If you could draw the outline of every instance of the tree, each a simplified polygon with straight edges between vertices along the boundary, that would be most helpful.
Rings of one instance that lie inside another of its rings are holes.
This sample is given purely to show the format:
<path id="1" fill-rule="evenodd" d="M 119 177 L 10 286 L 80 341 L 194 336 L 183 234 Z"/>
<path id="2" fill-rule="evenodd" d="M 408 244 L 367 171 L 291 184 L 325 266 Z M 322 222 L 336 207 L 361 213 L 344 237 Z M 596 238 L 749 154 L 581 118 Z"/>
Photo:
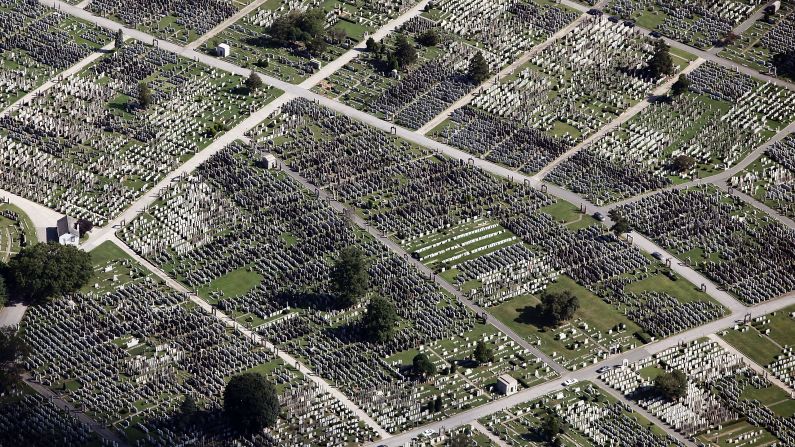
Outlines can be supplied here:
<path id="1" fill-rule="evenodd" d="M 183 430 L 192 426 L 198 409 L 193 397 L 189 395 L 186 395 L 181 403 L 180 408 L 178 415 L 178 420 L 177 425 Z"/>
<path id="2" fill-rule="evenodd" d="M 364 296 L 368 289 L 369 275 L 362 251 L 355 247 L 348 247 L 340 251 L 338 258 L 330 273 L 332 289 L 339 299 L 341 306 L 345 307 L 349 307 L 358 303 L 359 299 Z"/>
<path id="3" fill-rule="evenodd" d="M 558 436 L 564 432 L 564 428 L 558 416 L 552 412 L 548 412 L 540 428 L 541 434 L 544 440 L 550 442 L 554 442 L 554 439 L 558 438 Z"/>
<path id="4" fill-rule="evenodd" d="M 685 396 L 687 393 L 687 376 L 681 371 L 676 369 L 670 372 L 659 374 L 654 380 L 654 388 L 664 397 L 669 400 L 674 401 Z"/>
<path id="5" fill-rule="evenodd" d="M 328 35 L 332 42 L 336 44 L 342 44 L 348 36 L 346 31 L 342 28 L 333 28 L 328 31 Z"/>
<path id="6" fill-rule="evenodd" d="M 121 29 L 118 29 L 115 35 L 115 38 L 114 43 L 115 49 L 121 49 L 124 45 L 124 38 L 123 33 Z"/>
<path id="7" fill-rule="evenodd" d="M 473 438 L 471 433 L 468 428 L 465 431 L 459 432 L 451 436 L 450 440 L 445 445 L 449 447 L 472 447 L 477 445 Z"/>
<path id="8" fill-rule="evenodd" d="M 429 47 L 438 45 L 441 41 L 441 37 L 436 29 L 429 29 L 417 36 L 417 42 L 424 46 Z"/>
<path id="9" fill-rule="evenodd" d="M 439 395 L 435 400 L 433 406 L 434 413 L 435 412 L 440 412 L 443 408 L 443 400 L 441 395 Z"/>
<path id="10" fill-rule="evenodd" d="M 22 364 L 29 351 L 27 346 L 21 336 L 11 329 L 0 329 L 0 395 L 4 394 L 17 387 L 21 380 Z"/>
<path id="11" fill-rule="evenodd" d="M 410 43 L 405 35 L 399 33 L 396 43 L 395 49 L 393 55 L 400 69 L 403 69 L 414 63 L 418 58 L 416 50 Z"/>
<path id="12" fill-rule="evenodd" d="M 433 362 L 431 362 L 427 355 L 423 353 L 418 353 L 413 359 L 412 363 L 413 365 L 413 369 L 415 373 L 424 377 L 435 374 L 437 370 Z"/>
<path id="13" fill-rule="evenodd" d="M 568 290 L 556 293 L 545 291 L 541 297 L 541 302 L 538 306 L 544 320 L 553 326 L 557 326 L 562 322 L 571 319 L 576 311 L 579 307 L 579 299 Z"/>
<path id="14" fill-rule="evenodd" d="M 383 297 L 377 296 L 370 301 L 367 306 L 366 312 L 362 319 L 362 326 L 364 334 L 377 342 L 382 343 L 388 341 L 393 334 L 398 321 L 398 316 L 394 304 L 389 300 Z"/>
<path id="15" fill-rule="evenodd" d="M 658 78 L 675 73 L 674 72 L 674 65 L 669 51 L 670 47 L 661 39 L 655 41 L 654 46 L 654 52 L 652 57 L 647 64 L 648 71 L 653 78 Z"/>
<path id="16" fill-rule="evenodd" d="M 8 291 L 4 275 L 4 270 L 5 270 L 4 266 L 0 265 L 0 309 L 5 306 L 8 300 Z"/>
<path id="17" fill-rule="evenodd" d="M 306 41 L 305 44 L 306 50 L 313 56 L 319 56 L 323 54 L 327 49 L 328 45 L 323 37 L 314 37 Z"/>
<path id="18" fill-rule="evenodd" d="M 380 44 L 377 42 L 371 37 L 369 37 L 366 42 L 366 48 L 368 52 L 375 53 L 379 53 L 380 51 Z"/>
<path id="19" fill-rule="evenodd" d="M 691 84 L 690 80 L 685 76 L 683 75 L 678 78 L 676 82 L 672 85 L 671 92 L 674 96 L 679 96 L 684 93 L 688 91 Z"/>
<path id="20" fill-rule="evenodd" d="M 630 231 L 630 227 L 629 223 L 627 219 L 622 217 L 622 218 L 617 219 L 611 228 L 614 234 L 618 236 L 626 233 Z"/>
<path id="21" fill-rule="evenodd" d="M 272 41 L 283 46 L 295 42 L 300 42 L 308 45 L 309 42 L 318 39 L 322 39 L 325 33 L 325 14 L 322 10 L 314 8 L 303 12 L 297 11 L 293 11 L 285 15 L 276 18 L 267 31 L 267 33 Z M 320 46 L 316 43 L 314 43 L 314 48 L 319 50 Z"/>
<path id="22" fill-rule="evenodd" d="M 795 80 L 795 49 L 785 52 L 779 53 L 773 56 L 772 63 L 776 68 L 778 75 L 788 77 Z"/>
<path id="23" fill-rule="evenodd" d="M 275 387 L 262 375 L 258 373 L 244 373 L 232 377 L 224 390 L 224 412 L 231 426 L 241 432 L 249 434 L 261 431 L 263 428 L 273 426 L 280 412 L 279 402 Z"/>
<path id="24" fill-rule="evenodd" d="M 85 285 L 93 275 L 93 268 L 90 254 L 75 247 L 53 243 L 38 244 L 23 248 L 20 252 L 11 259 L 8 265 L 9 276 L 12 281 L 12 288 L 17 296 L 35 302 L 40 302 L 50 297 L 75 292 Z"/>
<path id="25" fill-rule="evenodd" d="M 494 361 L 494 354 L 492 349 L 487 347 L 485 343 L 482 340 L 477 342 L 476 347 L 473 353 L 473 357 L 475 361 L 479 364 L 490 362 Z"/>
<path id="26" fill-rule="evenodd" d="M 83 234 L 90 232 L 94 227 L 94 223 L 86 219 L 81 218 L 77 220 L 77 224 L 80 235 L 85 235 Z"/>
<path id="27" fill-rule="evenodd" d="M 246 78 L 245 84 L 247 88 L 251 93 L 259 89 L 263 86 L 263 82 L 259 75 L 252 71 L 247 79 Z"/>
<path id="28" fill-rule="evenodd" d="M 696 164 L 697 160 L 691 156 L 681 154 L 673 159 L 671 163 L 672 169 L 677 172 L 682 173 L 686 173 L 690 171 Z"/>
<path id="29" fill-rule="evenodd" d="M 470 61 L 468 71 L 469 76 L 475 83 L 479 84 L 488 79 L 489 75 L 489 67 L 488 63 L 482 53 L 483 52 L 478 51 L 473 57 Z"/>
<path id="30" fill-rule="evenodd" d="M 138 102 L 141 108 L 147 109 L 151 105 L 152 101 L 152 93 L 147 83 L 143 82 L 140 82 L 138 88 Z"/>

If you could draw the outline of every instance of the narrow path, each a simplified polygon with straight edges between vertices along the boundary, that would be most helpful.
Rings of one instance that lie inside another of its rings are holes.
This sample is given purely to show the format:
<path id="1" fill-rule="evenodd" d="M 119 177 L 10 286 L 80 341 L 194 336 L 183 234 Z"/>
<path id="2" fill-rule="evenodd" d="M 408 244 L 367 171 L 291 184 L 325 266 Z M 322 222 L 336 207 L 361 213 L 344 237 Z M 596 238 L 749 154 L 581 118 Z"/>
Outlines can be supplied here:
<path id="1" fill-rule="evenodd" d="M 288 365 L 294 367 L 306 377 L 317 384 L 320 389 L 329 393 L 338 400 L 371 428 L 383 439 L 389 438 L 391 435 L 379 425 L 368 415 L 336 388 L 314 373 L 300 361 L 275 346 L 255 332 L 250 330 L 205 301 L 186 287 L 155 266 L 143 257 L 139 255 L 122 241 L 112 235 L 111 240 L 127 254 L 137 262 L 160 278 L 171 288 L 184 294 L 188 299 L 196 304 L 208 313 L 212 315 L 229 327 L 240 333 L 253 342 L 261 345 L 273 352 Z"/>
<path id="2" fill-rule="evenodd" d="M 582 141 L 548 164 L 532 177 L 535 182 L 542 180 L 560 164 L 583 149 L 587 147 L 612 131 L 630 120 L 650 105 L 653 100 L 668 93 L 673 85 L 678 79 L 680 75 L 685 75 L 691 72 L 704 63 L 704 59 L 699 58 L 690 63 L 682 70 L 678 74 L 670 76 L 666 81 L 655 89 L 644 99 L 626 110 L 613 120 Z"/>
<path id="3" fill-rule="evenodd" d="M 59 73 L 35 89 L 31 91 L 0 112 L 0 118 L 4 117 L 15 110 L 28 103 L 34 98 L 42 94 L 56 84 L 83 70 L 83 69 L 109 52 L 114 49 L 114 41 L 111 42 L 93 52 L 73 65 Z"/>
<path id="4" fill-rule="evenodd" d="M 103 425 L 96 422 L 88 415 L 84 412 L 78 410 L 71 404 L 63 399 L 49 388 L 32 380 L 27 373 L 23 375 L 23 381 L 35 391 L 39 394 L 47 398 L 58 408 L 68 413 L 79 421 L 89 426 L 91 430 L 104 439 L 116 445 L 117 447 L 128 446 L 122 437 L 116 432 L 107 428 Z"/>
<path id="5" fill-rule="evenodd" d="M 200 47 L 204 43 L 212 38 L 239 20 L 246 16 L 268 0 L 255 0 L 243 8 L 238 11 L 230 17 L 219 24 L 209 31 L 184 47 L 187 49 L 194 50 Z"/>
<path id="6" fill-rule="evenodd" d="M 771 383 L 788 392 L 791 396 L 795 396 L 795 389 L 783 382 L 764 367 L 757 363 L 716 334 L 711 334 L 707 337 L 717 343 L 725 350 L 738 356 L 740 356 L 749 367 L 760 375 L 767 378 Z"/>
<path id="7" fill-rule="evenodd" d="M 492 433 L 485 427 L 477 421 L 473 421 L 473 422 L 469 424 L 473 429 L 479 432 L 489 439 L 492 442 L 501 447 L 509 447 L 509 444 L 499 438 Z"/>

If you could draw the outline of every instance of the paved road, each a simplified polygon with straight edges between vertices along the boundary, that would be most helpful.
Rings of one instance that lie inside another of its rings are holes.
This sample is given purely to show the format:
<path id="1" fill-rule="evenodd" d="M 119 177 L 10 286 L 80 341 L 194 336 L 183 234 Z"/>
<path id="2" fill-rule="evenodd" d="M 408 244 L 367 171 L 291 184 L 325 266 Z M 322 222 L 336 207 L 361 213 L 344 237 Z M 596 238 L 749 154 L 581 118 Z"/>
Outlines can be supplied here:
<path id="1" fill-rule="evenodd" d="M 680 75 L 685 75 L 691 72 L 704 63 L 704 59 L 699 58 L 694 61 L 690 62 L 679 74 L 672 76 L 654 90 L 644 99 L 626 110 L 608 124 L 600 128 L 594 133 L 564 153 L 548 164 L 532 177 L 534 182 L 538 182 L 545 178 L 551 172 L 561 163 L 598 140 L 631 119 L 650 105 L 653 100 L 668 93 L 673 85 L 678 79 Z"/>
<path id="2" fill-rule="evenodd" d="M 12 204 L 18 207 L 24 211 L 30 219 L 36 230 L 37 237 L 40 242 L 46 242 L 46 229 L 50 227 L 55 227 L 58 219 L 64 216 L 59 212 L 0 188 L 0 200 L 6 199 Z"/>
<path id="3" fill-rule="evenodd" d="M 383 438 L 388 438 L 390 435 L 362 410 L 337 389 L 314 373 L 302 363 L 284 351 L 280 350 L 255 332 L 242 325 L 219 310 L 213 307 L 193 292 L 139 255 L 122 241 L 113 236 L 111 240 L 137 262 L 160 278 L 171 288 L 182 293 L 190 300 L 225 324 L 254 342 L 263 346 L 275 353 L 287 364 L 294 367 L 309 379 L 316 383 L 323 390 L 328 392 L 345 406 Z"/>

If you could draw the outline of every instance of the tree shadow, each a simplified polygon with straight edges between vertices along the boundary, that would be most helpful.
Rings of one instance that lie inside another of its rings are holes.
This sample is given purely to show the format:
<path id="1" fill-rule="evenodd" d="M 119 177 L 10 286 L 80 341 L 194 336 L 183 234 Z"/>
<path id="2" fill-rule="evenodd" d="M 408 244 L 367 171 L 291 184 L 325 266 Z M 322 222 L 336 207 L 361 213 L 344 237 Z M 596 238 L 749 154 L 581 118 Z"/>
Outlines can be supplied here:
<path id="1" fill-rule="evenodd" d="M 513 320 L 519 323 L 532 325 L 542 329 L 554 326 L 553 325 L 549 318 L 543 314 L 540 308 L 540 304 L 535 306 L 526 306 L 518 310 L 520 314 Z"/>
<path id="2" fill-rule="evenodd" d="M 313 310 L 326 311 L 340 310 L 340 306 L 335 296 L 327 293 L 311 291 L 298 291 L 290 290 L 278 292 L 273 297 L 274 301 L 280 305 L 284 306 L 288 305 L 293 308 Z"/>

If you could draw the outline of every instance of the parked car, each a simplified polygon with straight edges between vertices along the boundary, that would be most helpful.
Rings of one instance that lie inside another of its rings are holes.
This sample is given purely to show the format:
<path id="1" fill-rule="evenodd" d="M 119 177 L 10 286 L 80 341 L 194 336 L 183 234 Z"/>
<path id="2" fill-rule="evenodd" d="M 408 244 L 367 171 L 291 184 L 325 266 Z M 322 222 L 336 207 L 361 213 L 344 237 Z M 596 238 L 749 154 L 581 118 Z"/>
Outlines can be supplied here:
<path id="1" fill-rule="evenodd" d="M 574 378 L 568 378 L 570 379 L 566 379 L 563 383 L 564 386 L 569 386 L 574 384 L 578 382 L 578 379 Z"/>

